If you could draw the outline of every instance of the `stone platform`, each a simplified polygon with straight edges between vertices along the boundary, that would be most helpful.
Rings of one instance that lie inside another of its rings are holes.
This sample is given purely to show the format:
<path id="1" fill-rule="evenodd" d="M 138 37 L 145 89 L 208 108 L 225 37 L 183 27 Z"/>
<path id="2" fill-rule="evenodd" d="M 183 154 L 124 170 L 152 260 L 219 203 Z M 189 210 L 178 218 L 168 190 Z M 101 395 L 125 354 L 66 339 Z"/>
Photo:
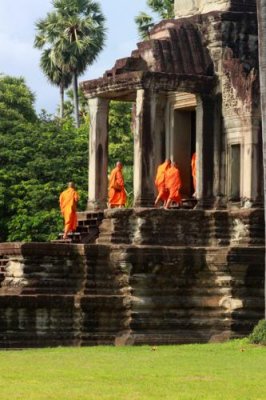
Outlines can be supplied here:
<path id="1" fill-rule="evenodd" d="M 253 327 L 264 315 L 264 219 L 262 210 L 216 211 L 137 209 L 133 210 L 106 210 L 97 244 L 23 243 L 0 243 L 0 348 L 36 347 L 66 345 L 125 344 L 160 344 L 220 341 L 247 335 Z"/>

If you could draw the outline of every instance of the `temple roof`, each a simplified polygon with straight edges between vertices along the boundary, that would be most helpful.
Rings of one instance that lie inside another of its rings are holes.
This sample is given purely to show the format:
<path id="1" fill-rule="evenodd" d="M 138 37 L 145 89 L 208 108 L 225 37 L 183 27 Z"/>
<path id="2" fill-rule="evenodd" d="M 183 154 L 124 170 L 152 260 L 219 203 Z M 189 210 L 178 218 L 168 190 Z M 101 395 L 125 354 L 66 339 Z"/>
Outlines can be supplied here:
<path id="1" fill-rule="evenodd" d="M 169 20 L 161 22 L 153 32 L 150 39 L 137 44 L 137 49 L 131 52 L 131 56 L 117 60 L 112 68 L 106 71 L 102 78 L 86 81 L 81 83 L 81 87 L 88 98 L 97 96 L 117 99 L 130 100 L 134 100 L 135 96 L 135 91 L 140 88 L 150 88 L 162 91 L 169 91 L 184 90 L 196 93 L 203 90 L 208 92 L 213 87 L 214 77 L 214 70 L 213 63 L 206 46 L 203 42 L 203 37 L 196 24 L 181 20 Z"/>

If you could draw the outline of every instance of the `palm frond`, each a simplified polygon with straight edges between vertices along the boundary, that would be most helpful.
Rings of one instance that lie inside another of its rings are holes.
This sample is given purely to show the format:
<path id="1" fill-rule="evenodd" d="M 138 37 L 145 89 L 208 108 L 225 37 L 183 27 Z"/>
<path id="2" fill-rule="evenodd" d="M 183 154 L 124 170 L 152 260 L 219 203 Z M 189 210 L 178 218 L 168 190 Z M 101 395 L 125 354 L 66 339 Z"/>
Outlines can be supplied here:
<path id="1" fill-rule="evenodd" d="M 153 18 L 144 12 L 142 12 L 137 16 L 135 17 L 135 21 L 137 25 L 139 34 L 141 39 L 145 40 L 145 39 L 149 38 L 149 34 L 150 30 L 154 25 L 154 23 Z"/>

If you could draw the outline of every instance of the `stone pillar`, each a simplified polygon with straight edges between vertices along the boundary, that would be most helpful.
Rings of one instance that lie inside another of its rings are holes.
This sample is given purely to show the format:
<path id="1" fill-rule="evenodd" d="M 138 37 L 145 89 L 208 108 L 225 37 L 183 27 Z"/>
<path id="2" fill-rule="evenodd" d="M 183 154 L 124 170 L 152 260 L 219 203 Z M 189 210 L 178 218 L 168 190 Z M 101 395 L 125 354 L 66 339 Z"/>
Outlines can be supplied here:
<path id="1" fill-rule="evenodd" d="M 89 189 L 88 194 L 88 199 L 87 210 L 93 210 L 104 209 L 107 205 L 107 198 L 108 178 L 107 174 L 108 162 L 108 116 L 109 102 L 107 99 L 99 98 L 93 98 L 88 101 L 89 106 L 90 120 L 89 154 L 89 180 L 88 185 Z"/>
<path id="2" fill-rule="evenodd" d="M 215 200 L 215 208 L 226 208 L 227 204 L 226 189 L 226 181 L 227 177 L 226 170 L 226 159 L 225 140 L 225 136 L 223 135 L 222 98 L 221 94 L 217 94 L 215 98 L 214 111 L 214 117 L 213 146 L 214 150 L 213 157 L 213 193 Z"/>
<path id="3" fill-rule="evenodd" d="M 171 158 L 172 137 L 173 123 L 173 114 L 172 105 L 170 100 L 167 100 L 165 111 L 165 131 L 166 139 L 165 137 L 166 154 L 166 158 L 172 159 Z"/>
<path id="4" fill-rule="evenodd" d="M 239 197 L 238 204 L 247 207 L 254 205 L 258 205 L 262 204 L 262 168 L 261 145 L 260 139 L 261 135 L 260 120 L 259 116 L 246 115 L 243 113 L 239 115 L 235 114 L 229 115 L 224 114 L 224 119 L 227 144 L 227 159 L 229 163 L 227 167 L 228 176 L 227 189 L 228 196 L 232 203 L 236 203 L 238 202 L 231 198 L 232 172 L 230 169 L 232 146 L 239 145 L 240 147 L 240 162 L 239 168 L 240 178 Z"/>
<path id="5" fill-rule="evenodd" d="M 260 123 L 259 119 L 254 118 L 250 117 L 246 124 L 243 124 L 242 130 L 243 138 L 243 152 L 242 159 L 243 171 L 241 175 L 242 191 L 242 196 L 243 204 L 244 206 L 246 201 L 254 203 L 258 202 L 260 195 L 259 187 L 262 182 L 259 182 L 259 165 L 258 161 L 259 157 L 259 143 L 260 127 Z"/>
<path id="6" fill-rule="evenodd" d="M 166 96 L 159 93 L 154 93 L 151 98 L 151 128 L 152 136 L 154 143 L 154 160 L 155 172 L 158 165 L 165 161 L 166 157 L 166 135 L 165 118 L 166 100 Z"/>
<path id="7" fill-rule="evenodd" d="M 196 192 L 198 200 L 197 208 L 208 208 L 212 207 L 214 201 L 213 190 L 214 166 L 213 160 L 214 144 L 214 102 L 211 96 L 198 96 L 197 100 L 196 115 L 196 155 L 197 153 L 196 166 L 197 175 L 196 184 Z"/>
<path id="8" fill-rule="evenodd" d="M 154 130 L 156 126 L 155 122 L 156 106 L 156 97 L 154 92 L 150 90 L 139 89 L 137 90 L 136 103 L 136 127 L 134 135 L 134 207 L 146 207 L 153 206 L 155 195 L 154 181 L 155 173 L 155 154 L 157 161 L 159 158 L 159 153 L 156 149 Z M 161 142 L 160 139 L 157 143 L 157 147 L 160 147 Z"/>

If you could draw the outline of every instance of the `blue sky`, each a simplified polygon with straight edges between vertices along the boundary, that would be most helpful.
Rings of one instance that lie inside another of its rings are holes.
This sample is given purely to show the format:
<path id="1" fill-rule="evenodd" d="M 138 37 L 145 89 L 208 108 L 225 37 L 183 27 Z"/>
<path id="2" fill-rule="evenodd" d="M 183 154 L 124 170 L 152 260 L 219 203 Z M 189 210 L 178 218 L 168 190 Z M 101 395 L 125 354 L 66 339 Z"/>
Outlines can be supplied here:
<path id="1" fill-rule="evenodd" d="M 43 75 L 39 67 L 40 51 L 33 48 L 33 44 L 35 33 L 35 23 L 39 18 L 43 18 L 52 7 L 51 0 L 0 0 L 0 73 L 16 76 L 21 76 L 25 77 L 27 84 L 35 94 L 36 98 L 36 107 L 38 111 L 45 109 L 51 113 L 55 112 L 59 99 L 57 88 L 51 86 Z M 133 18 L 141 11 L 148 11 L 146 4 L 146 0 L 97 0 L 101 5 L 102 9 L 107 21 L 107 39 L 105 49 L 102 51 L 97 60 L 86 72 L 79 80 L 91 79 L 100 77 L 106 70 L 113 66 L 116 59 L 129 55 L 136 45 L 139 40 L 135 23 Z"/>

